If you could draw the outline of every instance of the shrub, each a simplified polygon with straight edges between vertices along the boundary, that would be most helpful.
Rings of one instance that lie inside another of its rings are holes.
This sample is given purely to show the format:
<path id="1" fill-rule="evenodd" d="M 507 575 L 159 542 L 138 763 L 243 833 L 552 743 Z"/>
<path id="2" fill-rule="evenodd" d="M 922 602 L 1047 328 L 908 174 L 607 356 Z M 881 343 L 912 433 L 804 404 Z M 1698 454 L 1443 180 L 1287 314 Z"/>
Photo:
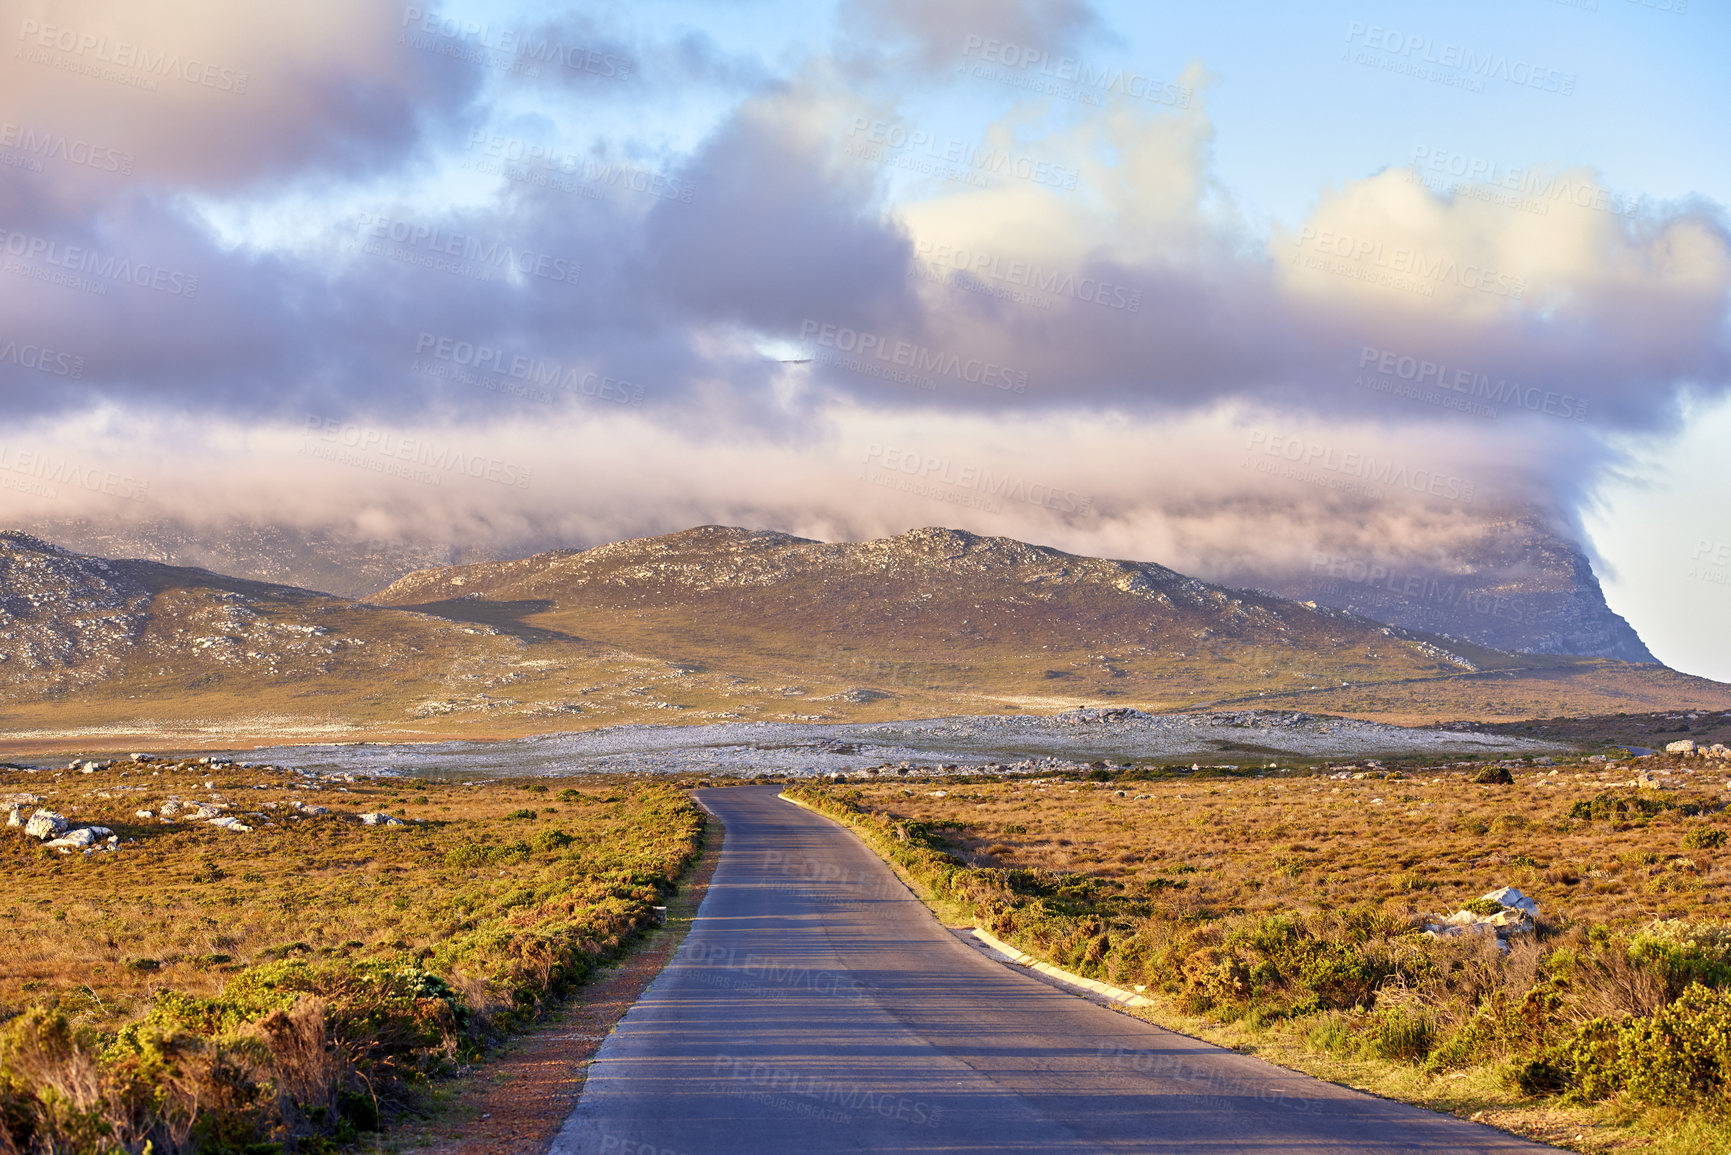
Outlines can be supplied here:
<path id="1" fill-rule="evenodd" d="M 532 845 L 535 850 L 545 853 L 562 849 L 572 844 L 575 840 L 572 836 L 564 831 L 555 829 L 549 829 L 538 832 L 532 841 Z"/>
<path id="2" fill-rule="evenodd" d="M 1374 1056 L 1385 1061 L 1414 1065 L 1421 1064 L 1430 1052 L 1436 1037 L 1435 1027 L 1428 1019 L 1402 1007 L 1378 1012 L 1365 1039 L 1365 1049 Z"/>
<path id="3" fill-rule="evenodd" d="M 1613 821 L 1648 818 L 1676 805 L 1668 799 L 1644 795 L 1630 796 L 1619 796 L 1606 792 L 1602 792 L 1589 799 L 1578 800 L 1569 808 L 1568 815 L 1571 819 Z"/>
<path id="4" fill-rule="evenodd" d="M 1022 835 L 1027 833 L 1027 829 L 1024 824 L 1016 823 L 1008 823 L 1003 828 L 1002 833 L 1006 835 Z"/>
<path id="5" fill-rule="evenodd" d="M 1713 990 L 1696 983 L 1648 1020 L 1637 1020 L 1619 1029 L 1617 1044 L 1617 1074 L 1622 1087 L 1636 1100 L 1658 1106 L 1686 1106 L 1713 1101 L 1723 1095 L 1731 1078 L 1731 991 Z"/>
<path id="6" fill-rule="evenodd" d="M 1724 846 L 1728 837 L 1724 830 L 1712 827 L 1701 826 L 1690 830 L 1684 837 L 1683 846 L 1688 849 L 1718 849 Z"/>
<path id="7" fill-rule="evenodd" d="M 1355 1034 L 1343 1016 L 1337 1012 L 1330 1012 L 1321 1016 L 1318 1021 L 1305 1032 L 1305 1045 L 1311 1050 L 1339 1057 L 1350 1055 L 1356 1048 L 1357 1043 Z"/>
<path id="8" fill-rule="evenodd" d="M 1470 781 L 1475 784 L 1493 785 L 1512 785 L 1514 780 L 1508 769 L 1501 767 L 1484 767 L 1474 774 Z"/>

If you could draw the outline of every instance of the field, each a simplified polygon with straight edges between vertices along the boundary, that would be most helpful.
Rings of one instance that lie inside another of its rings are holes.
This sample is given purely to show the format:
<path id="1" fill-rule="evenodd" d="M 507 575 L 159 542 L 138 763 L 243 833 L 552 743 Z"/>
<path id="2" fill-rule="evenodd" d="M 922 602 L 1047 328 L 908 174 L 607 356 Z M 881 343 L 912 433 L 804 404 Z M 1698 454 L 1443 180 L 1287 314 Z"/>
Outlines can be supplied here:
<path id="1" fill-rule="evenodd" d="M 1724 1151 L 1731 1068 L 1731 826 L 1724 811 L 1727 762 L 1664 756 L 1562 765 L 1506 763 L 1513 784 L 1475 783 L 1485 766 L 1353 766 L 1188 774 L 1103 768 L 1081 778 L 916 782 L 878 777 L 792 791 L 853 825 L 918 885 L 947 921 L 983 926 L 1031 954 L 1091 976 L 1161 994 L 1160 1021 L 1331 1079 L 1488 1120 L 1582 1150 Z M 1510 934 L 1506 953 L 1491 936 L 1425 937 L 1422 927 L 1510 884 L 1540 903 L 1535 932 Z"/>
<path id="2" fill-rule="evenodd" d="M 528 1021 L 655 921 L 655 908 L 700 853 L 702 814 L 677 788 L 650 785 L 550 787 L 532 782 L 333 781 L 269 768 L 124 761 L 95 772 L 0 772 L 0 800 L 30 796 L 20 816 L 41 808 L 114 831 L 114 849 L 60 853 L 13 829 L 0 833 L 0 958 L 0 1140 L 0 1150 L 93 1150 L 121 1144 L 166 1155 L 198 1140 L 203 1150 L 308 1149 L 370 1129 L 412 1100 L 416 1084 L 480 1053 L 491 1039 Z M 182 807 L 171 822 L 160 817 L 169 798 L 224 808 L 251 831 L 223 829 Z M 403 825 L 364 825 L 358 815 L 387 812 Z"/>

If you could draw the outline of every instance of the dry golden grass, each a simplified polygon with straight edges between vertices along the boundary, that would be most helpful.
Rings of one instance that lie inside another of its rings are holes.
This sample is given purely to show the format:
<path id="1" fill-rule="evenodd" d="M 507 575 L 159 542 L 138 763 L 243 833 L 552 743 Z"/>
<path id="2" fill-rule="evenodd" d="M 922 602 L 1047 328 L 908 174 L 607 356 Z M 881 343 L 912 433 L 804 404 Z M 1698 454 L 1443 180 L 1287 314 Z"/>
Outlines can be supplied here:
<path id="1" fill-rule="evenodd" d="M 1126 892 L 1149 892 L 1155 904 L 1176 914 L 1302 910 L 1372 902 L 1401 917 L 1450 911 L 1498 886 L 1515 885 L 1538 900 L 1546 917 L 1555 921 L 1642 922 L 1661 917 L 1731 918 L 1731 852 L 1685 847 L 1682 841 L 1692 828 L 1726 828 L 1723 816 L 1688 816 L 1672 808 L 1640 821 L 1593 821 L 1568 818 L 1570 806 L 1600 794 L 1718 801 L 1731 768 L 1658 757 L 1625 762 L 1517 769 L 1515 786 L 1475 785 L 1467 768 L 1411 772 L 1401 780 L 1285 776 L 1097 782 L 1054 780 L 909 787 L 892 781 L 857 783 L 863 804 L 900 818 L 946 825 L 945 840 L 973 866 L 1083 873 L 1110 881 Z M 1635 775 L 1668 764 L 1676 790 L 1646 790 L 1629 784 Z"/>
<path id="2" fill-rule="evenodd" d="M 327 782 L 312 790 L 299 775 L 243 769 L 130 764 L 93 774 L 0 772 L 0 797 L 24 790 L 78 825 L 108 825 L 123 841 L 115 852 L 61 855 L 12 830 L 0 829 L 0 1002 L 0 1008 L 54 1005 L 89 1023 L 123 1022 L 163 989 L 208 996 L 244 966 L 280 957 L 423 957 L 448 937 L 503 915 L 557 872 L 641 870 L 640 852 L 654 853 L 663 838 L 650 830 L 630 788 L 554 785 L 498 782 L 472 786 L 422 781 Z M 156 810 L 171 795 L 190 801 L 224 800 L 252 833 L 235 833 L 194 819 L 168 823 L 133 817 L 136 809 Z M 525 842 L 527 855 L 484 865 L 452 866 L 447 857 L 469 846 L 498 847 Z M 415 821 L 406 827 L 363 827 L 353 816 L 377 810 Z M 329 808 L 328 817 L 298 817 L 290 801 Z M 554 830 L 574 839 L 566 848 L 545 842 Z"/>

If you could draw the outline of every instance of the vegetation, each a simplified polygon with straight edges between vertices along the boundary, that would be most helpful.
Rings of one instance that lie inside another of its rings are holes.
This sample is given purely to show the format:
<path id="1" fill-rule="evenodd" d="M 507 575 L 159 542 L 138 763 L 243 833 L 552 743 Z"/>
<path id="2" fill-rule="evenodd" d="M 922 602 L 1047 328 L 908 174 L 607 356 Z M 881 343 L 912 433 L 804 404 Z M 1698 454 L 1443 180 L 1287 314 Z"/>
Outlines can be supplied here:
<path id="1" fill-rule="evenodd" d="M 984 927 L 1028 953 L 1088 976 L 1165 995 L 1165 1019 L 1295 1067 L 1589 1149 L 1640 1136 L 1674 1151 L 1724 1151 L 1731 1124 L 1731 873 L 1710 853 L 1724 845 L 1728 818 L 1715 790 L 1630 788 L 1631 767 L 1592 765 L 1516 773 L 1514 786 L 1480 784 L 1476 769 L 1328 777 L 1266 775 L 1211 778 L 946 782 L 942 793 L 898 780 L 789 788 L 790 794 L 853 825 L 921 887 L 946 917 Z M 1535 934 L 1511 936 L 1504 951 L 1491 936 L 1426 936 L 1426 919 L 1479 904 L 1480 895 L 1513 883 L 1542 904 Z"/>
<path id="2" fill-rule="evenodd" d="M 651 784 L 562 791 L 555 807 L 518 785 L 391 781 L 309 785 L 305 778 L 266 770 L 122 762 L 95 775 L 0 773 L 0 792 L 29 791 L 77 823 L 109 825 L 122 840 L 114 851 L 61 855 L 12 830 L 0 837 L 0 874 L 7 883 L 0 932 L 0 1100 L 0 1152 L 252 1152 L 326 1150 L 400 1111 L 427 1078 L 477 1056 L 490 1040 L 533 1019 L 655 920 L 655 907 L 700 851 L 702 814 L 679 789 Z M 254 830 L 242 834 L 187 819 L 170 824 L 132 816 L 170 796 L 223 800 Z M 354 815 L 379 810 L 407 819 L 402 827 L 362 826 Z M 290 801 L 325 807 L 327 815 L 300 817 Z"/>

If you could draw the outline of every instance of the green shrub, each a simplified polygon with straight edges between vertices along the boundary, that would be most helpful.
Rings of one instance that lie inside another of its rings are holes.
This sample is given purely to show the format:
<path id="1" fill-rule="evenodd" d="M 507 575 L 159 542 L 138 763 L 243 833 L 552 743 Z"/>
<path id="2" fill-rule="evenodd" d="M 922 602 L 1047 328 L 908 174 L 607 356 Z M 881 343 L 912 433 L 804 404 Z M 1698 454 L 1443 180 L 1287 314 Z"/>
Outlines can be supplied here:
<path id="1" fill-rule="evenodd" d="M 1305 1044 L 1310 1050 L 1339 1057 L 1348 1056 L 1356 1050 L 1357 1042 L 1355 1034 L 1343 1016 L 1337 1012 L 1328 1012 L 1320 1017 L 1305 1033 Z"/>
<path id="2" fill-rule="evenodd" d="M 562 849 L 572 844 L 575 840 L 572 836 L 564 831 L 555 829 L 549 829 L 538 832 L 532 841 L 533 850 L 545 853 Z"/>
<path id="3" fill-rule="evenodd" d="M 1604 791 L 1589 799 L 1578 800 L 1569 808 L 1568 817 L 1580 820 L 1614 821 L 1649 818 L 1675 806 L 1671 800 L 1649 794 L 1630 796 L 1619 796 Z"/>
<path id="4" fill-rule="evenodd" d="M 1683 846 L 1688 849 L 1719 849 L 1727 843 L 1727 835 L 1724 830 L 1712 827 L 1701 826 L 1690 830 L 1684 837 Z"/>
<path id="5" fill-rule="evenodd" d="M 1650 1019 L 1633 1021 L 1618 1030 L 1616 1072 L 1623 1089 L 1640 1102 L 1661 1106 L 1687 1106 L 1721 1101 L 1731 1081 L 1731 991 L 1714 990 L 1698 984 L 1690 986 L 1676 1001 L 1660 1009 Z"/>
<path id="6" fill-rule="evenodd" d="M 1004 826 L 1002 832 L 1006 835 L 1020 835 L 1028 833 L 1025 824 L 1016 823 L 1009 823 Z"/>
<path id="7" fill-rule="evenodd" d="M 1364 1040 L 1365 1050 L 1375 1057 L 1387 1061 L 1416 1066 L 1424 1061 L 1435 1042 L 1436 1031 L 1429 1019 L 1403 1008 L 1394 1008 L 1377 1013 Z"/>
<path id="8" fill-rule="evenodd" d="M 1496 785 L 1512 785 L 1514 780 L 1508 769 L 1501 767 L 1484 767 L 1474 774 L 1470 781 L 1475 784 Z"/>

